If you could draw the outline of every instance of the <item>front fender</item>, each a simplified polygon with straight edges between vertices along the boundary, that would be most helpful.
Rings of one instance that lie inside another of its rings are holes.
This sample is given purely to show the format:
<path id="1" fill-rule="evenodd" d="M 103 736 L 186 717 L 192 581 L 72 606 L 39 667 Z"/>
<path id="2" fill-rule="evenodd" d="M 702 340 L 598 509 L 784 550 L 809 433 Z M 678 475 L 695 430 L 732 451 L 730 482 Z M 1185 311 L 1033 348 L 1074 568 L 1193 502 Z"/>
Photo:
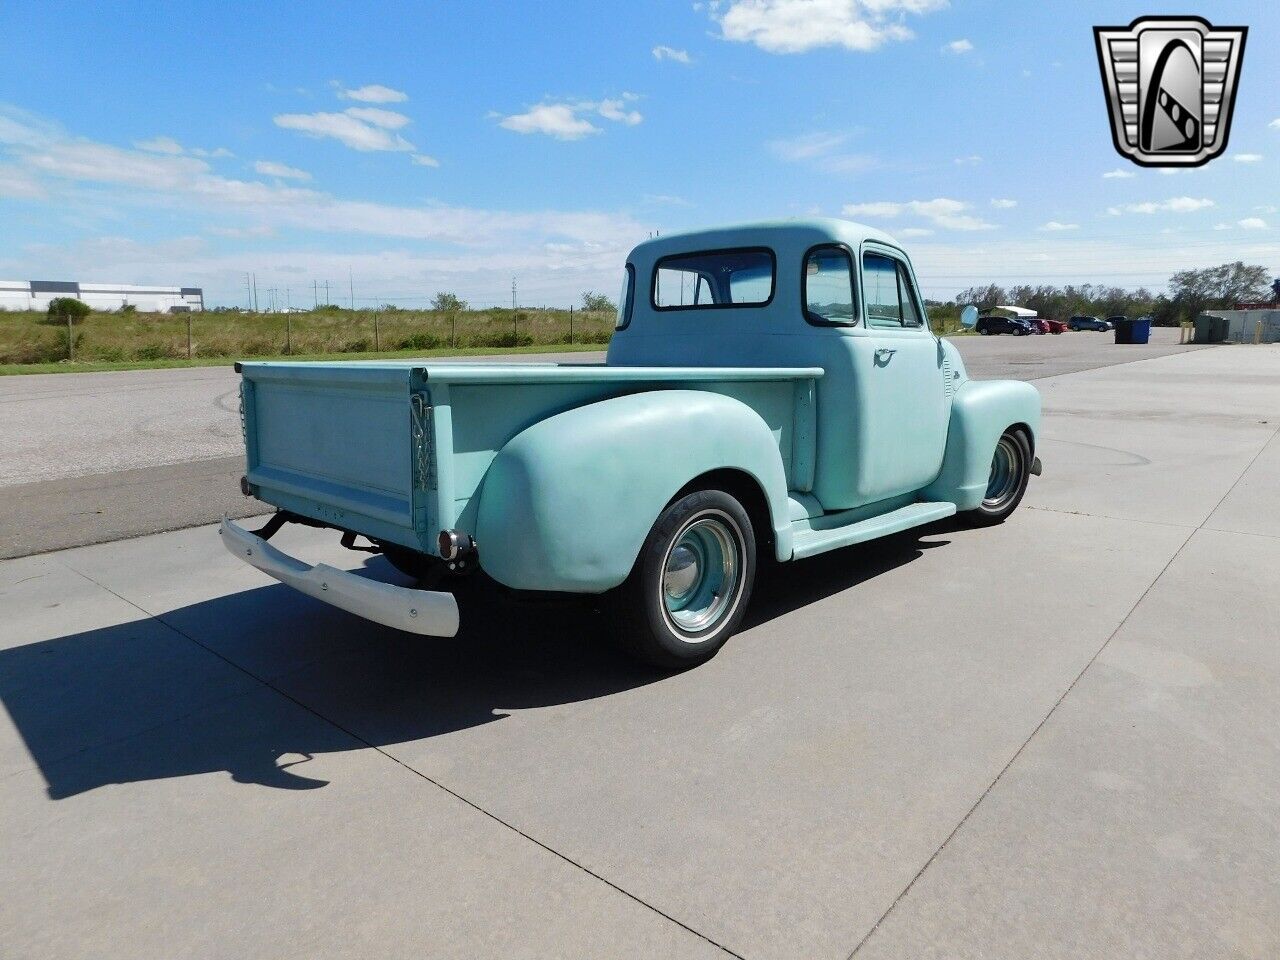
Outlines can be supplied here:
<path id="1" fill-rule="evenodd" d="M 923 492 L 926 500 L 955 503 L 958 511 L 972 510 L 979 506 L 988 486 L 992 459 L 997 442 L 1004 431 L 1015 424 L 1024 424 L 1030 429 L 1033 452 L 1040 427 L 1041 399 L 1036 388 L 1025 382 L 1004 380 L 982 381 L 967 380 L 962 383 L 953 398 L 943 464 L 939 477 Z"/>
<path id="2" fill-rule="evenodd" d="M 511 439 L 497 455 L 486 474 L 479 495 L 476 534 L 481 566 L 491 577 L 511 588 L 544 591 L 603 592 L 625 581 L 647 535 L 662 509 L 682 487 L 706 472 L 730 467 L 754 477 L 767 499 L 779 553 L 791 551 L 785 474 L 776 439 L 763 419 L 743 402 L 715 393 L 686 390 L 656 390 L 598 401 L 542 420 Z"/>

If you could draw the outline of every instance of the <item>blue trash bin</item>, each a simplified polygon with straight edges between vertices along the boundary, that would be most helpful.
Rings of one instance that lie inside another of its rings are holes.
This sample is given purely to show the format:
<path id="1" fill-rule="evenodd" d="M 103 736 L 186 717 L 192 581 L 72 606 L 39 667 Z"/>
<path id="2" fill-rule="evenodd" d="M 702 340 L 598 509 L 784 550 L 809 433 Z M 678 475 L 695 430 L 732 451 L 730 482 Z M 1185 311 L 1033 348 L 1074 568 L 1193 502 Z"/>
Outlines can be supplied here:
<path id="1" fill-rule="evenodd" d="M 1148 316 L 1131 321 L 1130 337 L 1129 342 L 1135 344 L 1148 344 L 1150 338 L 1151 320 Z"/>

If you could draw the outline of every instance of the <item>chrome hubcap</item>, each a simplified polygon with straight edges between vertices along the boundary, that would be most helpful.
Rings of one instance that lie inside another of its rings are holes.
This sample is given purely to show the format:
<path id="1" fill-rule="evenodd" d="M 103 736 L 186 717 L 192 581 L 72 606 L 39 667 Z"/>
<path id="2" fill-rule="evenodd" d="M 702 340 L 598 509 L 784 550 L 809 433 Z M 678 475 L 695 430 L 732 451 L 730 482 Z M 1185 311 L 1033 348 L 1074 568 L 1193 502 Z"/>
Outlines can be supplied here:
<path id="1" fill-rule="evenodd" d="M 738 537 L 728 518 L 719 513 L 694 520 L 676 536 L 665 560 L 662 586 L 664 606 L 668 620 L 678 632 L 686 634 L 700 633 L 716 625 L 732 608 L 737 597 L 741 576 L 741 556 Z"/>
<path id="2" fill-rule="evenodd" d="M 983 503 L 988 509 L 998 509 L 1004 506 L 1016 493 L 1020 484 L 1023 464 L 1022 452 L 1012 438 L 1006 435 L 1000 438 L 992 462 L 987 491 Z"/>

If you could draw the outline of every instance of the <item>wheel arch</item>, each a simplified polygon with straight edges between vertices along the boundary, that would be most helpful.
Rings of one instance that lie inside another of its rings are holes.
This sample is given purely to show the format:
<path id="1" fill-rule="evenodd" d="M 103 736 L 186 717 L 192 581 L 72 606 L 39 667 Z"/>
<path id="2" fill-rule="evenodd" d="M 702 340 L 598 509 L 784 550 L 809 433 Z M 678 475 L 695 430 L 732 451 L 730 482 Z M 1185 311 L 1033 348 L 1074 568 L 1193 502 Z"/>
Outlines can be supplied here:
<path id="1" fill-rule="evenodd" d="M 996 444 L 1003 433 L 1014 427 L 1025 430 L 1034 456 L 1041 412 L 1041 397 L 1035 387 L 1025 382 L 1004 380 L 988 381 L 968 380 L 961 384 L 953 399 L 946 446 L 941 470 L 938 477 L 922 493 L 926 499 L 954 503 L 959 511 L 975 509 L 981 502 L 987 487 L 991 462 Z"/>
<path id="2" fill-rule="evenodd" d="M 726 483 L 742 501 L 754 526 L 761 517 L 777 552 L 791 550 L 785 471 L 777 442 L 769 426 L 750 406 L 732 397 L 704 391 L 676 389 L 647 391 L 598 401 L 540 420 L 509 441 L 492 461 L 480 488 L 476 532 L 481 568 L 500 583 L 518 590 L 602 593 L 625 581 L 656 519 L 681 492 L 700 484 Z"/>

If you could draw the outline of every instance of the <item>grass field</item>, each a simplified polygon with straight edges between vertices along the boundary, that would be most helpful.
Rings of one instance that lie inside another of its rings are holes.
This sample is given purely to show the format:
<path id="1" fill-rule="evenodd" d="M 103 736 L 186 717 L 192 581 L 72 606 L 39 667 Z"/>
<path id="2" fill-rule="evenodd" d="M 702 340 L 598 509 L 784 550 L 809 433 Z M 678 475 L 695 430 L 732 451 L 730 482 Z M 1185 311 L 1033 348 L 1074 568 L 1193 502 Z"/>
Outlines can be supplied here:
<path id="1" fill-rule="evenodd" d="M 606 344 L 615 322 L 612 312 L 498 309 L 451 314 L 427 311 L 355 311 L 331 309 L 305 313 L 210 312 L 182 314 L 94 313 L 74 325 L 70 343 L 66 324 L 32 312 L 0 313 L 0 364 L 6 367 L 56 364 L 68 361 L 111 365 L 228 358 L 337 355 L 411 352 L 422 355 L 443 349 L 482 352 L 503 348 Z"/>
<path id="2" fill-rule="evenodd" d="M 74 325 L 70 345 L 66 323 L 52 321 L 39 312 L 0 312 L 0 375 L 210 365 L 222 361 L 287 357 L 295 359 L 358 359 L 603 349 L 613 331 L 614 313 L 539 309 L 464 311 L 453 314 L 429 311 L 374 311 L 329 309 L 297 314 L 228 312 L 178 314 L 94 313 Z M 947 305 L 930 308 L 931 325 L 936 333 L 950 335 L 959 332 L 958 312 Z"/>

